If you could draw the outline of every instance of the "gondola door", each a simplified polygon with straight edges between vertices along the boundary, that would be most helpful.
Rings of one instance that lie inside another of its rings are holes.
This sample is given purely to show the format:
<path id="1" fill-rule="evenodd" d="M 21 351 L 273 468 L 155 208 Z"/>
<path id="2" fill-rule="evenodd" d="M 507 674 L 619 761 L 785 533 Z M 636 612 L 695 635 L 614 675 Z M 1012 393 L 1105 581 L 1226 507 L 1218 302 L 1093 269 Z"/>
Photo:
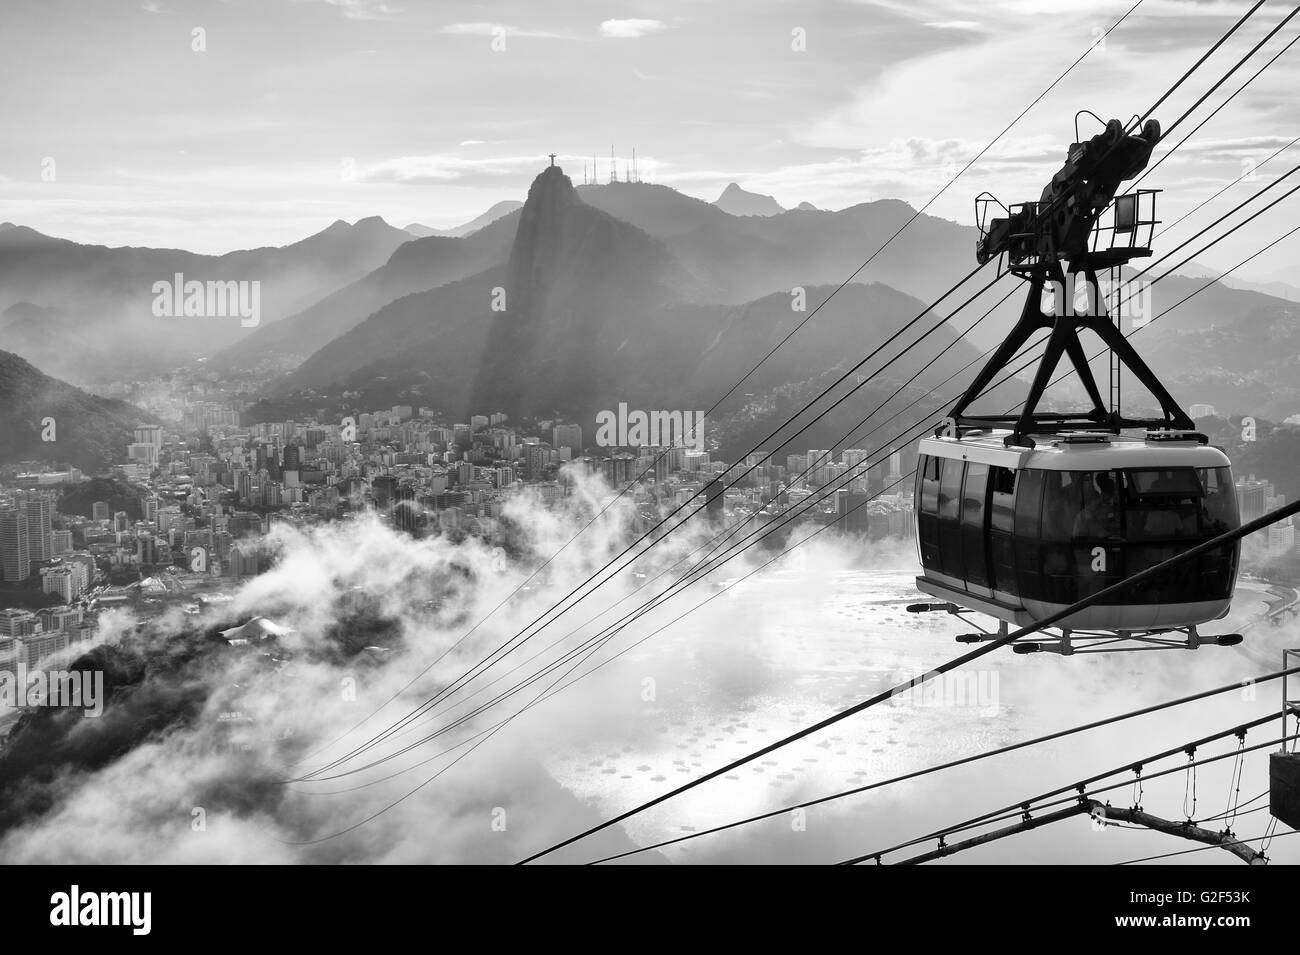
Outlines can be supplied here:
<path id="1" fill-rule="evenodd" d="M 991 597 L 993 588 L 987 521 L 990 465 L 968 462 L 965 467 L 960 518 L 961 523 L 962 552 L 968 591 L 974 594 Z"/>

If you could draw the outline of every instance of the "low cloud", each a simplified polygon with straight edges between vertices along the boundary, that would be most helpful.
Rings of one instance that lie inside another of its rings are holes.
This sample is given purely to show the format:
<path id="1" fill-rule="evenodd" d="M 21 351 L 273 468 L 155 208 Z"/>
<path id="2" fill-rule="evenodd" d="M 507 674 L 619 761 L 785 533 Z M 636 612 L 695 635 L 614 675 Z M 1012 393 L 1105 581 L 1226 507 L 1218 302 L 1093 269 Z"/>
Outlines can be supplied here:
<path id="1" fill-rule="evenodd" d="M 601 22 L 600 27 L 601 35 L 608 38 L 625 39 L 639 38 L 668 30 L 671 25 L 659 19 L 629 18 L 627 19 L 609 19 Z"/>

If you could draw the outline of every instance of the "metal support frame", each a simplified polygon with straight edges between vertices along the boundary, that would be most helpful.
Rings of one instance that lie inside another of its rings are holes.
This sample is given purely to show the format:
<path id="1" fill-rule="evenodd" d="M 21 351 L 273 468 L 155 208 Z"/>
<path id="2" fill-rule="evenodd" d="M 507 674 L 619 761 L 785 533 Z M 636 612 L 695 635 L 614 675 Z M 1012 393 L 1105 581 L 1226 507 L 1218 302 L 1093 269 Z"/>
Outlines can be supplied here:
<path id="1" fill-rule="evenodd" d="M 1060 301 L 1060 314 L 1049 314 L 1042 311 L 1042 293 L 1049 280 L 1066 289 L 1066 272 L 1059 261 L 1036 266 L 1029 279 L 1029 291 L 1020 319 L 949 413 L 958 428 L 980 428 L 995 424 L 1012 425 L 1012 431 L 1005 444 L 1033 448 L 1031 434 L 1053 432 L 1074 428 L 1104 429 L 1116 434 L 1126 427 L 1191 431 L 1196 427 L 1108 315 L 1095 270 L 1090 264 L 1070 272 L 1084 276 L 1096 306 L 1083 315 L 1076 314 L 1070 301 Z M 1098 388 L 1079 337 L 1079 330 L 1089 329 L 1112 351 L 1115 368 L 1112 381 L 1117 380 L 1118 366 L 1126 366 L 1160 403 L 1163 419 L 1126 418 L 1118 409 L 1108 410 Z M 995 375 L 1005 369 L 1035 331 L 1050 329 L 1050 337 L 1019 415 L 966 415 L 966 410 L 987 390 Z M 1038 412 L 1037 407 L 1062 357 L 1069 357 L 1093 406 L 1090 411 L 1059 414 Z M 1057 300 L 1068 298 L 1062 293 Z"/>
<path id="2" fill-rule="evenodd" d="M 1234 646 L 1242 642 L 1241 634 L 1202 635 L 1194 624 L 1188 627 L 1127 631 L 1097 631 L 1050 627 L 1016 640 L 1010 644 L 1013 651 L 1021 654 L 1047 652 L 1068 656 L 1076 654 L 1171 649 L 1195 650 L 1204 645 Z M 967 616 L 977 612 L 951 602 L 910 604 L 906 609 L 911 613 L 942 612 L 957 617 L 972 627 L 975 632 L 959 634 L 955 638 L 958 643 L 980 643 L 1005 638 L 1008 632 L 1008 622 L 1000 620 L 996 631 L 986 629 Z M 1296 701 L 1291 711 L 1300 720 L 1300 701 Z M 1300 658 L 1300 650 L 1288 651 Z"/>

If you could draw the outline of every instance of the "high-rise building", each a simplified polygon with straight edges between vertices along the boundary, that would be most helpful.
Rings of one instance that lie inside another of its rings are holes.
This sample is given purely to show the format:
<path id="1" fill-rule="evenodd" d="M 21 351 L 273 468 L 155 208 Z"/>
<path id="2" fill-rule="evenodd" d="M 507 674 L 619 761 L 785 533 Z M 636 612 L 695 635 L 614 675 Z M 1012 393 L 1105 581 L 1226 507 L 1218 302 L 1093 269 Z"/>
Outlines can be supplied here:
<path id="1" fill-rule="evenodd" d="M 68 645 L 68 635 L 60 630 L 52 633 L 34 634 L 21 638 L 22 652 L 21 660 L 29 669 L 38 667 L 43 660 L 65 649 Z"/>
<path id="2" fill-rule="evenodd" d="M 38 620 L 37 616 L 29 611 L 11 608 L 0 610 L 0 636 L 7 637 L 16 637 L 34 633 Z"/>
<path id="3" fill-rule="evenodd" d="M 195 454 L 190 457 L 190 466 L 194 483 L 199 486 L 207 487 L 217 483 L 220 469 L 219 461 L 214 456 L 203 454 Z"/>
<path id="4" fill-rule="evenodd" d="M 151 468 L 157 465 L 159 457 L 159 449 L 156 445 L 149 443 L 136 442 L 128 445 L 128 460 Z"/>
<path id="5" fill-rule="evenodd" d="M 72 531 L 68 530 L 56 530 L 51 533 L 51 557 L 57 557 L 71 553 L 72 549 Z"/>
<path id="6" fill-rule="evenodd" d="M 412 535 L 416 534 L 420 515 L 420 510 L 417 501 L 415 488 L 411 485 L 407 484 L 398 487 L 395 492 L 394 512 L 394 523 L 398 529 Z"/>
<path id="7" fill-rule="evenodd" d="M 707 517 L 712 520 L 720 520 L 724 517 L 725 497 L 725 484 L 721 479 L 716 477 L 705 485 L 700 493 L 705 499 L 704 505 Z"/>
<path id="8" fill-rule="evenodd" d="M 49 560 L 51 554 L 50 536 L 52 531 L 53 503 L 49 500 L 44 498 L 28 499 L 25 503 L 27 518 L 30 561 Z"/>
<path id="9" fill-rule="evenodd" d="M 30 575 L 30 564 L 31 560 L 27 511 L 25 507 L 16 506 L 0 509 L 0 568 L 3 572 L 3 579 L 7 581 L 25 581 Z"/>
<path id="10" fill-rule="evenodd" d="M 528 480 L 533 481 L 541 480 L 544 474 L 550 458 L 549 449 L 540 444 L 530 444 L 525 446 L 525 467 Z"/>
<path id="11" fill-rule="evenodd" d="M 83 593 L 93 584 L 96 570 L 94 558 L 89 553 L 75 553 L 70 555 L 64 560 L 65 564 L 74 568 L 74 580 L 78 594 Z"/>
<path id="12" fill-rule="evenodd" d="M 179 526 L 183 517 L 180 505 L 169 505 L 156 510 L 155 519 L 159 536 L 165 537 L 173 527 Z"/>
<path id="13" fill-rule="evenodd" d="M 867 449 L 845 449 L 842 453 L 841 459 L 843 464 L 853 467 L 868 459 L 871 452 Z"/>
<path id="14" fill-rule="evenodd" d="M 58 595 L 64 603 L 69 603 L 79 595 L 75 590 L 73 569 L 66 565 L 60 565 L 53 567 L 46 567 L 41 569 L 42 584 L 42 593 Z"/>
<path id="15" fill-rule="evenodd" d="M 110 520 L 111 514 L 109 502 L 97 501 L 92 504 L 92 519 L 96 521 L 106 521 Z"/>
<path id="16" fill-rule="evenodd" d="M 146 532 L 138 536 L 136 540 L 137 548 L 137 557 L 140 563 L 146 565 L 152 565 L 158 563 L 160 556 L 160 549 L 158 545 L 158 541 L 153 535 Z"/>
<path id="17" fill-rule="evenodd" d="M 37 611 L 37 616 L 42 625 L 44 631 L 68 631 L 83 621 L 84 614 L 82 610 L 65 605 L 61 606 L 44 608 Z"/>
<path id="18" fill-rule="evenodd" d="M 891 451 L 889 458 L 888 473 L 886 479 L 886 485 L 891 486 L 897 484 L 901 479 L 901 453 L 896 451 Z"/>
<path id="19" fill-rule="evenodd" d="M 870 518 L 868 502 L 872 497 L 868 494 L 839 489 L 835 493 L 838 532 L 842 534 L 860 535 L 865 536 L 870 532 Z"/>
<path id="20" fill-rule="evenodd" d="M 395 498 L 395 494 L 397 486 L 397 478 L 391 475 L 379 475 L 372 480 L 371 487 L 376 507 L 381 510 L 387 510 Z"/>
<path id="21" fill-rule="evenodd" d="M 256 550 L 246 548 L 232 547 L 230 551 L 228 568 L 230 575 L 238 577 L 255 576 L 258 572 L 258 559 Z"/>
<path id="22" fill-rule="evenodd" d="M 1269 482 L 1257 480 L 1253 474 L 1246 478 L 1238 478 L 1236 482 L 1236 493 L 1240 518 L 1243 524 L 1263 516 L 1267 511 L 1268 498 L 1272 495 L 1272 486 Z"/>
<path id="23" fill-rule="evenodd" d="M 559 448 L 567 447 L 576 453 L 580 453 L 582 449 L 583 434 L 581 426 L 574 424 L 564 424 L 555 426 L 552 430 L 552 443 L 554 447 Z"/>
<path id="24" fill-rule="evenodd" d="M 156 425 L 137 425 L 134 430 L 134 440 L 135 444 L 150 445 L 161 451 L 163 444 L 163 429 Z"/>

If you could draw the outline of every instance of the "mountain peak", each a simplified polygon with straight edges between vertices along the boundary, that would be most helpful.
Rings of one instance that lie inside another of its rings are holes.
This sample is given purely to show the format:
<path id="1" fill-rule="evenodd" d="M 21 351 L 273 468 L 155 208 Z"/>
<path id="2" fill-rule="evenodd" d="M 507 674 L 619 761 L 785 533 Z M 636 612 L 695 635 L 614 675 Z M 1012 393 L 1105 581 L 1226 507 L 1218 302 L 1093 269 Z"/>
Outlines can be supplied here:
<path id="1" fill-rule="evenodd" d="M 771 216 L 780 214 L 786 210 L 771 196 L 746 191 L 735 182 L 731 182 L 713 204 L 731 215 L 742 216 Z"/>
<path id="2" fill-rule="evenodd" d="M 525 209 L 536 204 L 559 202 L 568 203 L 578 199 L 572 181 L 559 166 L 548 166 L 538 175 L 530 186 L 527 199 L 524 205 Z"/>
<path id="3" fill-rule="evenodd" d="M 550 166 L 543 170 L 533 181 L 522 209 L 510 258 L 510 267 L 518 288 L 523 289 L 534 286 L 540 272 L 549 272 L 558 255 L 557 245 L 574 208 L 585 205 L 577 194 L 569 177 L 557 166 Z"/>

